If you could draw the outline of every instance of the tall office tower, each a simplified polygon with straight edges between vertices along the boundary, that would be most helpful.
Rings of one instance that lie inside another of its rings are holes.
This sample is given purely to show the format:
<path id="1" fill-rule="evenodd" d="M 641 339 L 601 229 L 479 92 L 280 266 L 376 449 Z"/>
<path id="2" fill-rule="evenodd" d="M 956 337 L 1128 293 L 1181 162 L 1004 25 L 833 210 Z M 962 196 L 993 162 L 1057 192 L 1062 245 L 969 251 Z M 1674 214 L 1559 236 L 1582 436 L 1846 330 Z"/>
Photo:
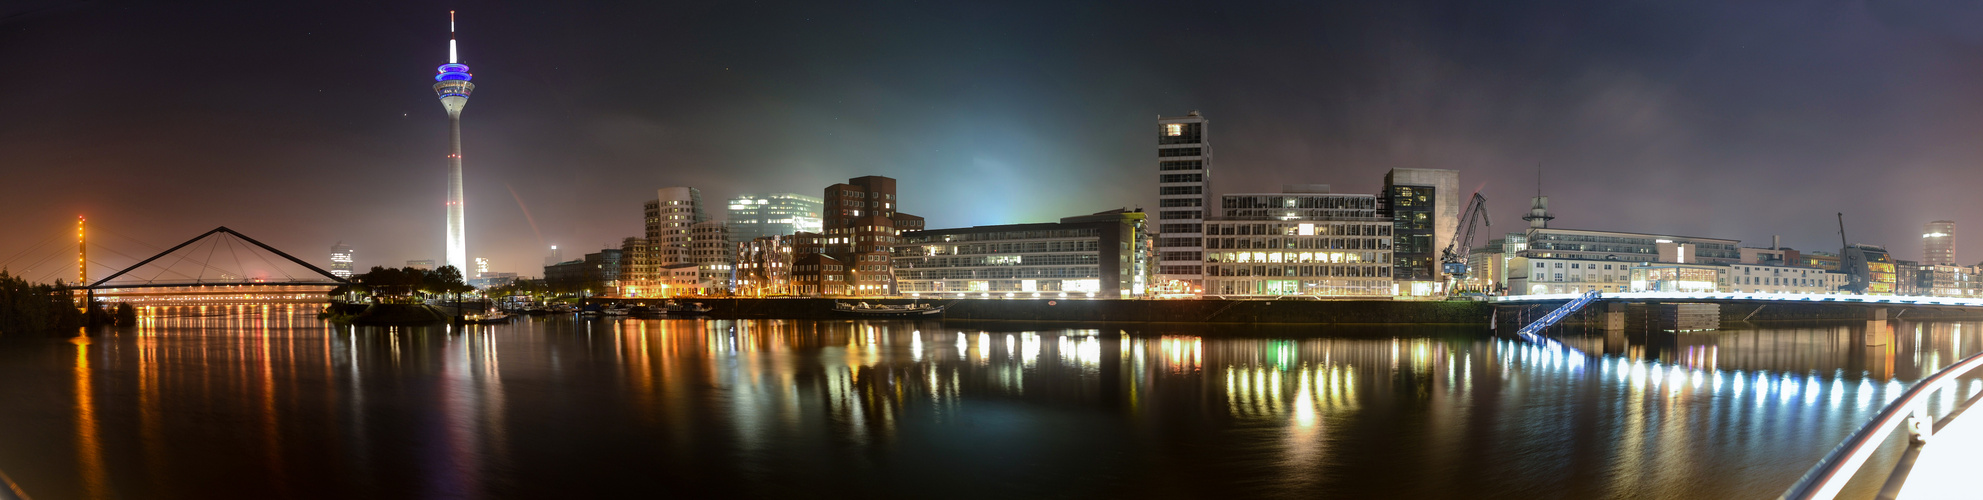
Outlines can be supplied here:
<path id="1" fill-rule="evenodd" d="M 776 193 L 772 194 L 743 194 L 729 201 L 727 222 L 730 240 L 734 243 L 748 242 L 761 237 L 790 235 L 799 232 L 820 232 L 824 229 L 821 214 L 823 202 L 820 198 L 792 193 Z"/>
<path id="2" fill-rule="evenodd" d="M 489 273 L 488 259 L 483 257 L 478 257 L 474 259 L 474 268 L 472 273 L 465 272 L 469 278 L 478 278 Z"/>
<path id="3" fill-rule="evenodd" d="M 1156 285 L 1158 293 L 1203 293 L 1203 230 L 1212 154 L 1207 127 L 1209 122 L 1196 110 L 1182 117 L 1158 117 L 1157 157 L 1159 170 L 1159 187 L 1156 223 L 1158 262 Z"/>
<path id="4" fill-rule="evenodd" d="M 1948 220 L 1939 220 L 1926 224 L 1923 237 L 1924 249 L 1924 258 L 1921 263 L 1927 265 L 1955 265 L 1955 222 Z"/>
<path id="5" fill-rule="evenodd" d="M 699 189 L 687 187 L 669 187 L 659 189 L 657 199 L 648 201 L 645 206 L 645 237 L 649 240 L 650 256 L 646 261 L 656 266 L 689 263 L 690 239 L 690 229 L 694 224 L 710 220 L 703 208 Z"/>
<path id="6" fill-rule="evenodd" d="M 353 249 L 340 241 L 331 247 L 331 264 L 329 269 L 332 274 L 340 278 L 350 278 L 353 274 L 352 270 L 353 260 Z"/>
<path id="7" fill-rule="evenodd" d="M 461 151 L 460 114 L 474 88 L 469 67 L 459 63 L 454 35 L 454 12 L 450 11 L 449 63 L 438 67 L 433 88 L 440 99 L 450 119 L 449 185 L 446 206 L 446 263 L 465 273 L 469 264 L 466 255 L 462 161 Z"/>
<path id="8" fill-rule="evenodd" d="M 1393 277 L 1400 295 L 1423 296 L 1441 293 L 1441 272 L 1439 258 L 1458 228 L 1458 170 L 1396 168 L 1387 173 L 1384 180 L 1384 194 L 1393 223 Z"/>
<path id="9" fill-rule="evenodd" d="M 544 265 L 548 267 L 554 265 L 564 262 L 561 250 L 555 245 L 550 246 L 550 253 L 545 258 Z"/>

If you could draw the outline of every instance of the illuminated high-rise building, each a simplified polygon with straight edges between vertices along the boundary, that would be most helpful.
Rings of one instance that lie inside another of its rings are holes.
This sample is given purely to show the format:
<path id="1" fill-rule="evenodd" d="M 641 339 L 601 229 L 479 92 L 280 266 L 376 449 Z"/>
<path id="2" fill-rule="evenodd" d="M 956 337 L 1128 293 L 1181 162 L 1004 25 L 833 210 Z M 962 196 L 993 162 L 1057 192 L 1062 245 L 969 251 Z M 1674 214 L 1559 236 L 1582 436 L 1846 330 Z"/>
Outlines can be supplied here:
<path id="1" fill-rule="evenodd" d="M 340 278 L 350 278 L 353 274 L 352 270 L 354 253 L 351 247 L 344 244 L 341 241 L 331 247 L 331 264 L 329 269 L 332 274 Z"/>
<path id="2" fill-rule="evenodd" d="M 1157 149 L 1159 187 L 1156 223 L 1158 262 L 1156 285 L 1160 293 L 1203 293 L 1203 231 L 1212 155 L 1208 131 L 1208 121 L 1196 110 L 1183 117 L 1158 117 Z"/>
<path id="3" fill-rule="evenodd" d="M 1955 222 L 1950 220 L 1939 220 L 1926 224 L 1923 236 L 1924 258 L 1921 264 L 1930 265 L 1956 265 L 1954 252 L 1955 248 Z"/>
<path id="4" fill-rule="evenodd" d="M 747 242 L 761 237 L 790 235 L 800 232 L 818 233 L 823 230 L 822 208 L 823 204 L 822 198 L 792 193 L 775 193 L 771 194 L 744 194 L 731 199 L 728 205 L 727 228 L 731 241 L 737 243 Z"/>
<path id="5" fill-rule="evenodd" d="M 468 268 L 465 235 L 462 157 L 461 150 L 460 114 L 474 88 L 469 67 L 459 63 L 454 32 L 454 12 L 450 11 L 449 63 L 438 67 L 433 87 L 450 119 L 449 183 L 446 206 L 446 264 L 465 272 Z"/>

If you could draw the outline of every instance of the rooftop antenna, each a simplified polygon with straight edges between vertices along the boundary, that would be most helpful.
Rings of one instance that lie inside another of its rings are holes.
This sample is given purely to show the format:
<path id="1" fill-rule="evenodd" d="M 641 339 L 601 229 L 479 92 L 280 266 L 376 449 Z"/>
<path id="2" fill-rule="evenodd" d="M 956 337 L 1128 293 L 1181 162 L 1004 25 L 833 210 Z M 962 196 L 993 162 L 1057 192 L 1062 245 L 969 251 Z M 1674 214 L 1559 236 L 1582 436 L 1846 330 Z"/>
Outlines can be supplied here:
<path id="1" fill-rule="evenodd" d="M 1537 195 L 1532 200 L 1532 207 L 1529 214 L 1522 218 L 1530 223 L 1530 229 L 1546 228 L 1548 222 L 1554 218 L 1548 211 L 1547 199 L 1542 196 L 1542 166 L 1538 161 L 1537 170 Z"/>
<path id="2" fill-rule="evenodd" d="M 458 63 L 455 33 L 455 11 L 450 10 L 450 23 L 449 64 Z"/>

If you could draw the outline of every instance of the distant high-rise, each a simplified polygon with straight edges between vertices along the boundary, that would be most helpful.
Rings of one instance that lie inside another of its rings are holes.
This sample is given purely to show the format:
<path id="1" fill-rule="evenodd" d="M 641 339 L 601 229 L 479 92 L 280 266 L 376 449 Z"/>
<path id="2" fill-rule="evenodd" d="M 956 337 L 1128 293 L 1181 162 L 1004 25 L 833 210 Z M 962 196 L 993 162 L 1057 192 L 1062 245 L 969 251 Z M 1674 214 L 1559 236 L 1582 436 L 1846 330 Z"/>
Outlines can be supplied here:
<path id="1" fill-rule="evenodd" d="M 550 246 L 550 253 L 545 257 L 544 266 L 550 266 L 564 262 L 561 249 L 555 245 Z"/>
<path id="2" fill-rule="evenodd" d="M 473 273 L 464 273 L 469 275 L 469 277 L 480 277 L 489 273 L 488 259 L 483 257 L 478 257 L 474 259 L 475 267 Z"/>
<path id="3" fill-rule="evenodd" d="M 750 241 L 761 237 L 790 235 L 799 232 L 821 232 L 823 228 L 822 210 L 823 200 L 817 197 L 790 193 L 744 194 L 730 200 L 728 207 L 727 225 L 731 241 L 738 243 Z"/>
<path id="4" fill-rule="evenodd" d="M 411 268 L 425 270 L 432 270 L 436 269 L 436 261 L 429 259 L 427 260 L 410 260 L 406 261 L 406 267 Z"/>
<path id="5" fill-rule="evenodd" d="M 695 224 L 710 220 L 703 207 L 699 189 L 688 187 L 668 187 L 659 189 L 657 199 L 648 201 L 645 205 L 645 237 L 649 240 L 652 254 L 648 260 L 655 265 L 689 263 L 690 228 Z"/>
<path id="6" fill-rule="evenodd" d="M 343 244 L 341 241 L 331 247 L 331 264 L 329 269 L 332 274 L 340 278 L 350 278 L 353 274 L 352 270 L 353 262 L 353 250 L 350 246 Z"/>
<path id="7" fill-rule="evenodd" d="M 1209 142 L 1208 121 L 1196 110 L 1182 117 L 1158 117 L 1157 152 L 1159 182 L 1158 205 L 1156 221 L 1158 265 L 1155 285 L 1160 293 L 1195 293 L 1203 291 L 1203 229 L 1212 153 Z"/>
<path id="8" fill-rule="evenodd" d="M 461 151 L 460 114 L 475 86 L 470 82 L 472 75 L 468 66 L 459 63 L 454 35 L 454 12 L 450 11 L 449 63 L 439 66 L 433 87 L 450 119 L 449 183 L 446 206 L 446 263 L 460 270 L 468 269 L 465 235 L 462 156 Z"/>
<path id="9" fill-rule="evenodd" d="M 1955 222 L 1950 220 L 1938 220 L 1926 224 L 1923 235 L 1924 257 L 1922 264 L 1931 265 L 1956 265 L 1955 256 Z"/>

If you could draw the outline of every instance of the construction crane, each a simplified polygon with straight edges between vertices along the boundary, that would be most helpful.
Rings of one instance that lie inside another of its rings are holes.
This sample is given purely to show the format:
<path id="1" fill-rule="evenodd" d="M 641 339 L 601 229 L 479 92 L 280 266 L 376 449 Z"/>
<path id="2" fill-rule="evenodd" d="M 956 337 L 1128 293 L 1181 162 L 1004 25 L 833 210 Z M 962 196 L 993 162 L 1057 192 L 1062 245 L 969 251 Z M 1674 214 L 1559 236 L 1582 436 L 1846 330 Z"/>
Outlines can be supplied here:
<path id="1" fill-rule="evenodd" d="M 1443 273 L 1447 276 L 1447 293 L 1454 293 L 1459 283 L 1469 275 L 1468 260 L 1477 223 L 1481 226 L 1492 226 L 1486 211 L 1484 196 L 1476 192 L 1460 215 L 1459 224 L 1448 246 L 1442 252 L 1441 260 Z"/>

